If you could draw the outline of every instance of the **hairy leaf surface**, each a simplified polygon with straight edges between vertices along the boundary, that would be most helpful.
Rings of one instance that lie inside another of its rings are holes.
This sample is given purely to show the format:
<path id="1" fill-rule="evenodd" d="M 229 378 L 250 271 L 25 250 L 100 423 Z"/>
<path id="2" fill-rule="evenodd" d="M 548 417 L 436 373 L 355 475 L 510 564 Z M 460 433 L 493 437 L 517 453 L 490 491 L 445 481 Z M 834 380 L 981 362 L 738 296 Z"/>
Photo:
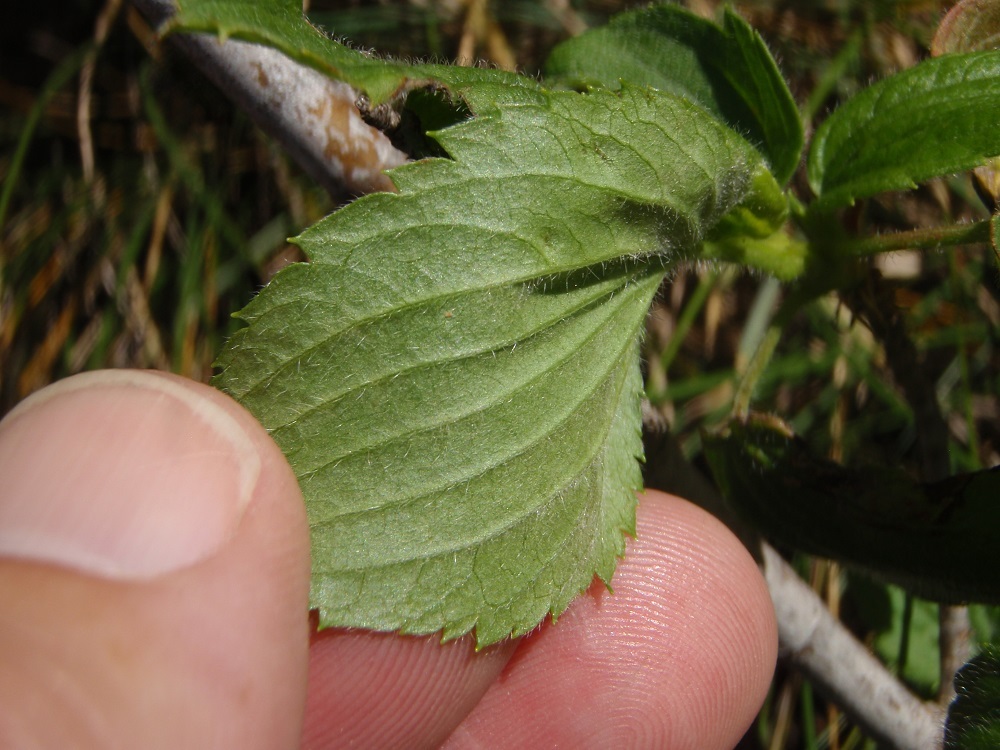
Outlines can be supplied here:
<path id="1" fill-rule="evenodd" d="M 1000 155 L 1000 86 L 1000 52 L 989 51 L 964 54 L 953 54 L 931 59 L 869 87 L 838 109 L 817 130 L 808 160 L 808 178 L 821 206 L 834 207 L 853 203 L 855 199 L 871 196 L 881 192 L 909 189 L 924 180 L 978 167 L 990 157 Z"/>
<path id="2" fill-rule="evenodd" d="M 722 27 L 673 5 L 657 5 L 616 16 L 611 22 L 558 45 L 546 63 L 546 79 L 560 81 L 572 86 L 601 85 L 616 89 L 625 81 L 673 92 L 702 106 L 757 145 L 768 160 L 775 178 L 783 184 L 789 179 L 799 163 L 803 141 L 802 124 L 795 102 L 762 39 L 741 17 L 726 9 Z"/>
<path id="3" fill-rule="evenodd" d="M 217 384 L 249 406 L 280 444 L 297 472 L 307 500 L 313 539 L 312 601 L 324 624 L 456 636 L 475 628 L 480 646 L 532 629 L 547 613 L 557 614 L 597 576 L 608 582 L 634 523 L 634 490 L 640 486 L 639 331 L 665 268 L 694 253 L 711 227 L 747 195 L 764 166 L 754 148 L 699 107 L 668 93 L 630 88 L 586 94 L 481 84 L 466 92 L 476 118 L 433 135 L 452 159 L 425 159 L 390 173 L 400 192 L 367 196 L 328 217 L 296 240 L 312 261 L 282 271 L 241 314 L 247 323 L 222 354 Z"/>
<path id="4" fill-rule="evenodd" d="M 330 77 L 347 83 L 368 96 L 373 104 L 377 105 L 405 95 L 408 90 L 430 84 L 441 84 L 458 93 L 470 86 L 485 82 L 498 82 L 509 86 L 538 88 L 533 79 L 496 69 L 413 63 L 390 60 L 356 50 L 335 41 L 321 30 L 311 25 L 302 13 L 302 3 L 297 0 L 179 0 L 177 14 L 171 23 L 171 31 L 213 32 L 224 39 L 229 37 L 263 44 L 276 48 L 292 59 L 316 69 Z"/>

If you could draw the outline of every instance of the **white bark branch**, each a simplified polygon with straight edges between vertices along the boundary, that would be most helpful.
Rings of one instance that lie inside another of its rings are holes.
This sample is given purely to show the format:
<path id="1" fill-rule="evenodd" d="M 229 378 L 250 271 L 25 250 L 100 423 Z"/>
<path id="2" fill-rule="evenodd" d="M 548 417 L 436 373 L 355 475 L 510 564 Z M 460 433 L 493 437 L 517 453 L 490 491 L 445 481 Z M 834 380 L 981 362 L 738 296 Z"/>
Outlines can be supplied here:
<path id="1" fill-rule="evenodd" d="M 777 552 L 767 544 L 762 544 L 765 577 L 775 608 L 779 631 L 781 655 L 801 671 L 822 692 L 829 697 L 869 735 L 883 746 L 905 750 L 929 750 L 943 746 L 943 715 L 936 707 L 922 702 L 911 693 L 825 608 L 824 604 Z"/>
<path id="2" fill-rule="evenodd" d="M 396 149 L 381 132 L 365 123 L 355 106 L 356 92 L 347 84 L 329 79 L 316 71 L 298 64 L 271 48 L 234 40 L 222 42 L 208 35 L 178 34 L 171 38 L 209 78 L 266 132 L 278 141 L 303 169 L 337 199 L 341 200 L 371 192 L 392 190 L 393 186 L 382 171 L 406 162 L 406 155 Z M 173 0 L 132 0 L 155 28 L 161 26 L 174 12 Z"/>

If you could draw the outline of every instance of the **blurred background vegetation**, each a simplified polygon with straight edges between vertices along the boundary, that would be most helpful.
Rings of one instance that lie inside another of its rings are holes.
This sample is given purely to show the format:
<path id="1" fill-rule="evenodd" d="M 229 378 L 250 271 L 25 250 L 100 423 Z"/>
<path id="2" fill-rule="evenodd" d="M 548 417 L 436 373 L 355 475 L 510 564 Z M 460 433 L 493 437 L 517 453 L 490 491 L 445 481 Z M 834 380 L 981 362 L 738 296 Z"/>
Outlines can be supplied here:
<path id="1" fill-rule="evenodd" d="M 300 256 L 285 240 L 335 208 L 330 199 L 169 45 L 161 43 L 140 15 L 123 0 L 67 0 L 58 6 L 7 2 L 0 34 L 0 415 L 34 390 L 71 373 L 103 367 L 152 367 L 207 381 L 221 343 L 234 327 L 231 317 L 279 267 Z M 885 337 L 904 339 L 942 411 L 952 473 L 1000 464 L 1000 370 L 996 349 L 1000 304 L 997 258 L 990 247 L 972 246 L 941 253 L 899 253 L 873 261 L 868 280 L 849 296 L 830 296 L 807 308 L 786 332 L 758 393 L 758 407 L 779 412 L 823 455 L 848 464 L 866 461 L 918 468 L 914 444 L 920 422 L 893 373 Z M 670 280 L 650 314 L 645 353 L 648 397 L 691 459 L 699 459 L 700 430 L 720 423 L 729 413 L 736 375 L 760 340 L 780 290 L 774 282 L 718 267 L 691 268 Z M 308 10 L 316 23 L 356 45 L 402 56 L 488 62 L 536 74 L 553 44 L 638 3 L 618 0 L 353 0 L 313 0 Z M 760 0 L 735 6 L 769 42 L 810 125 L 869 81 L 922 60 L 947 2 L 926 0 Z M 937 606 L 813 560 L 799 559 L 800 569 L 843 620 L 916 690 L 929 698 L 939 689 Z M 768 702 L 744 743 L 745 748 L 853 748 L 871 744 L 795 675 L 779 668 Z M 845 214 L 845 221 L 867 231 L 887 231 L 989 216 L 967 176 L 955 176 L 908 193 L 868 201 Z M 994 639 L 1000 618 L 995 608 L 972 609 L 973 640 Z M 690 9 L 712 16 L 720 4 L 711 0 L 690 0 Z M 879 336 L 857 320 L 884 316 Z M 805 198 L 809 189 L 800 177 L 794 187 Z"/>

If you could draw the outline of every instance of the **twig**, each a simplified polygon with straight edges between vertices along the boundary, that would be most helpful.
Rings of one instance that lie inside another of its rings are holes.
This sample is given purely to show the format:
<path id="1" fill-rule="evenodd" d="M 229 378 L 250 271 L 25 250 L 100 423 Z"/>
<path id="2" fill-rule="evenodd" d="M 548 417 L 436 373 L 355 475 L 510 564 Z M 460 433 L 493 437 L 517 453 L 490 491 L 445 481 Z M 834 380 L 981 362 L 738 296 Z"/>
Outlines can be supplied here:
<path id="1" fill-rule="evenodd" d="M 860 643 L 827 610 L 823 603 L 776 551 L 763 543 L 764 574 L 775 607 L 782 656 L 799 669 L 816 687 L 833 700 L 871 737 L 885 746 L 905 750 L 925 750 L 941 747 L 943 736 L 940 712 L 918 700 Z"/>
<path id="2" fill-rule="evenodd" d="M 396 149 L 382 133 L 364 122 L 355 105 L 357 94 L 351 87 L 298 64 L 273 49 L 234 40 L 222 42 L 205 35 L 179 34 L 171 38 L 209 78 L 254 120 L 266 132 L 277 140 L 297 163 L 336 199 L 345 199 L 369 192 L 392 190 L 392 184 L 382 171 L 406 162 L 406 155 Z M 132 0 L 154 26 L 159 27 L 174 13 L 172 0 Z"/>
<path id="3" fill-rule="evenodd" d="M 971 623 L 967 606 L 955 606 L 941 604 L 939 611 L 939 639 L 941 680 L 938 693 L 938 702 L 946 707 L 955 696 L 953 675 L 971 658 Z"/>

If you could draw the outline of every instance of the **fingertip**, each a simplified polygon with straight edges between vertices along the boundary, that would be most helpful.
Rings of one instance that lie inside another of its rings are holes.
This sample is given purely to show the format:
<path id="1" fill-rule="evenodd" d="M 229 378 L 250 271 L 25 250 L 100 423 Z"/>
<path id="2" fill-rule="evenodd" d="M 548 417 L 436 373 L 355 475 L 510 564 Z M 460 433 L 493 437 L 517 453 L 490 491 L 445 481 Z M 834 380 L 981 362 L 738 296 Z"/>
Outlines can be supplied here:
<path id="1" fill-rule="evenodd" d="M 363 747 L 371 750 L 401 748 L 438 747 L 477 703 L 502 670 L 515 646 L 510 640 L 477 652 L 471 635 L 442 644 L 438 636 L 416 637 L 330 628 L 315 635 L 310 652 L 309 685 L 302 750 L 321 750 L 340 747 Z"/>
<path id="2" fill-rule="evenodd" d="M 52 563 L 111 578 L 140 579 L 179 569 L 211 554 L 236 531 L 260 476 L 263 444 L 252 439 L 255 431 L 209 389 L 182 379 L 151 372 L 119 370 L 82 373 L 45 388 L 22 402 L 0 424 L 0 475 L 6 478 L 0 497 L 0 555 Z"/>
<path id="3" fill-rule="evenodd" d="M 40 396 L 44 408 L 20 411 L 20 434 L 58 435 L 60 458 L 73 464 L 73 482 L 46 472 L 45 462 L 15 463 L 20 504 L 29 501 L 76 515 L 86 534 L 98 535 L 100 555 L 59 556 L 57 545 L 43 546 L 40 555 L 22 549 L 0 560 L 0 664 L 0 702 L 17 722 L 0 723 L 0 734 L 23 737 L 35 732 L 38 746 L 56 746 L 67 736 L 76 747 L 261 747 L 295 746 L 300 729 L 307 666 L 308 528 L 296 479 L 278 449 L 249 413 L 216 389 L 158 372 L 97 376 Z M 107 530 L 131 512 L 131 529 L 159 548 L 148 554 L 121 530 Z M 205 519 L 221 519 L 210 536 L 197 526 Z M 213 467 L 234 469 L 233 481 L 217 479 Z M 53 517 L 59 534 L 72 535 L 74 528 Z M 123 568 L 108 564 L 122 548 L 126 555 Z M 168 534 L 156 524 L 157 517 L 171 520 Z M 182 536 L 203 534 L 195 547 Z M 174 540 L 185 553 L 171 559 Z M 252 482 L 242 471 L 252 466 Z"/>
<path id="4" fill-rule="evenodd" d="M 674 721 L 678 747 L 727 748 L 734 746 L 752 722 L 766 696 L 773 675 L 778 649 L 777 626 L 771 599 L 759 567 L 747 549 L 720 520 L 688 501 L 657 491 L 648 491 L 640 504 L 635 554 L 624 574 L 630 591 L 638 594 L 638 601 L 620 603 L 621 608 L 644 601 L 658 608 L 648 621 L 666 625 L 666 636 L 675 640 L 666 667 L 673 672 L 668 685 L 675 691 L 668 708 L 682 720 Z M 650 588 L 661 592 L 658 598 Z"/>
<path id="5" fill-rule="evenodd" d="M 592 748 L 624 746 L 709 749 L 733 747 L 751 723 L 768 690 L 777 652 L 776 624 L 765 584 L 750 554 L 723 524 L 690 503 L 655 491 L 642 497 L 637 518 L 637 533 L 612 579 L 613 594 L 598 584 L 556 621 L 524 640 L 511 660 L 502 678 L 452 736 L 445 747 L 522 747 L 527 743 Z"/>

